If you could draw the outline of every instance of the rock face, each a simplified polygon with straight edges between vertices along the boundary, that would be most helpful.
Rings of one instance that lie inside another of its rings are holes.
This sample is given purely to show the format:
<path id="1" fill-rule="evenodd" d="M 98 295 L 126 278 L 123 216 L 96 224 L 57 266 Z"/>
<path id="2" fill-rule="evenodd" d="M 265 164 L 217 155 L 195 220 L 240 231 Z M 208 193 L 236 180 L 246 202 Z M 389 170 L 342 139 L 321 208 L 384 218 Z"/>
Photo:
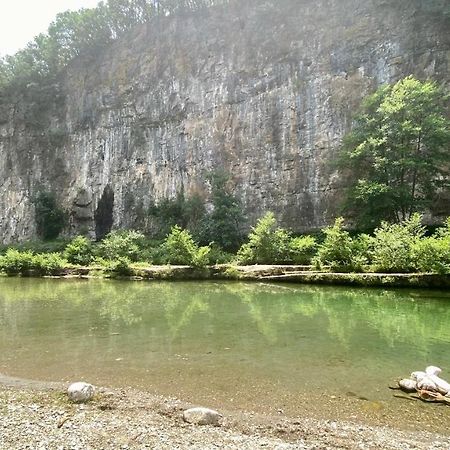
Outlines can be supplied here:
<path id="1" fill-rule="evenodd" d="M 222 417 L 217 411 L 206 408 L 201 407 L 197 407 L 183 411 L 183 417 L 184 421 L 192 424 L 201 425 L 211 425 L 218 426 L 220 421 Z"/>
<path id="2" fill-rule="evenodd" d="M 70 400 L 75 403 L 84 403 L 89 401 L 93 398 L 95 391 L 94 387 L 90 384 L 83 382 L 77 382 L 70 385 L 67 392 Z"/>
<path id="3" fill-rule="evenodd" d="M 222 168 L 230 174 L 235 193 L 241 199 L 250 223 L 267 210 L 273 210 L 284 225 L 302 232 L 327 225 L 335 213 L 344 180 L 334 173 L 330 164 L 350 123 L 350 116 L 363 97 L 381 83 L 395 81 L 411 73 L 419 77 L 448 81 L 450 70 L 450 37 L 447 18 L 421 10 L 405 0 L 280 0 L 276 2 L 237 2 L 227 6 L 155 20 L 90 59 L 81 58 L 73 63 L 55 84 L 43 87 L 31 85 L 17 98 L 0 103 L 0 241 L 7 242 L 32 238 L 35 233 L 33 197 L 41 189 L 55 191 L 61 204 L 70 212 L 70 233 L 87 233 L 101 237 L 113 227 L 143 227 L 148 205 L 183 190 L 185 194 L 198 193 L 208 200 L 209 186 L 204 177 L 212 170 Z M 448 207 L 436 213 L 448 214 Z"/>

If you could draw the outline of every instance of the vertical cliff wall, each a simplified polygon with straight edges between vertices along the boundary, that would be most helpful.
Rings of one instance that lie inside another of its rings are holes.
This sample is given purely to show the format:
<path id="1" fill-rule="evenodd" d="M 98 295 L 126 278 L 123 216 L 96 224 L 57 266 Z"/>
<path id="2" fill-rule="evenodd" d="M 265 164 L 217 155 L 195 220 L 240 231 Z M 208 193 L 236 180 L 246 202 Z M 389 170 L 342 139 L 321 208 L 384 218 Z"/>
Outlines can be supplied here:
<path id="1" fill-rule="evenodd" d="M 229 172 L 236 194 L 241 198 L 250 222 L 267 210 L 273 210 L 285 225 L 302 232 L 324 226 L 335 213 L 344 180 L 340 179 L 329 164 L 350 126 L 350 116 L 365 95 L 382 83 L 395 81 L 409 74 L 448 82 L 450 71 L 450 35 L 446 18 L 407 6 L 412 2 L 373 0 L 281 0 L 277 2 L 240 2 L 223 7 L 155 20 L 93 58 L 78 58 L 53 86 L 31 85 L 13 100 L 0 106 L 0 241 L 7 242 L 32 238 L 35 233 L 33 197 L 39 190 L 52 190 L 70 214 L 70 231 L 102 234 L 111 227 L 139 227 L 144 222 L 147 205 L 164 197 L 174 196 L 178 191 L 201 193 L 208 200 L 207 172 L 221 167 Z"/>

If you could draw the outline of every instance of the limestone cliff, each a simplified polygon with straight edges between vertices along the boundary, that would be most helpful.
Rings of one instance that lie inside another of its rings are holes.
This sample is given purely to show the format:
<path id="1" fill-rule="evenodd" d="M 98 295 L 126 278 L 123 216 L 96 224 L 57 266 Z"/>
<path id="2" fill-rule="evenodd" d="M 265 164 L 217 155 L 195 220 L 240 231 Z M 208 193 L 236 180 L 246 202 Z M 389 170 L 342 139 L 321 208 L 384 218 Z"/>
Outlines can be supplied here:
<path id="1" fill-rule="evenodd" d="M 229 172 L 236 194 L 241 198 L 250 222 L 267 210 L 273 210 L 284 225 L 302 231 L 324 226 L 335 213 L 341 187 L 344 183 L 329 164 L 350 124 L 350 116 L 363 97 L 381 83 L 393 81 L 412 73 L 421 78 L 431 77 L 446 83 L 450 77 L 450 35 L 446 18 L 413 8 L 407 0 L 280 0 L 276 2 L 241 2 L 194 13 L 156 19 L 92 58 L 79 58 L 61 75 L 57 84 L 43 87 L 31 85 L 12 103 L 2 104 L 0 108 L 0 241 L 9 242 L 33 237 L 35 232 L 32 197 L 39 189 L 54 190 L 60 202 L 71 214 L 70 232 L 103 233 L 111 227 L 139 227 L 142 223 L 149 203 L 175 194 L 182 189 L 187 193 L 198 192 L 208 198 L 208 187 L 204 176 L 213 169 L 222 168 Z"/>

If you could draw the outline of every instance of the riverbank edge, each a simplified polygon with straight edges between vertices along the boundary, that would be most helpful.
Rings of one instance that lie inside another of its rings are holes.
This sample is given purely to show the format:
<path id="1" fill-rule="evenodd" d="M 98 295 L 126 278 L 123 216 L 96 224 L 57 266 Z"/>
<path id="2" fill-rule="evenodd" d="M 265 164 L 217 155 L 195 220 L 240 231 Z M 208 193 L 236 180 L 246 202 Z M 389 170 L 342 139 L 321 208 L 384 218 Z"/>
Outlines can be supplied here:
<path id="1" fill-rule="evenodd" d="M 283 282 L 304 284 L 358 286 L 363 287 L 424 288 L 443 289 L 450 288 L 450 275 L 445 275 L 430 273 L 336 273 L 311 270 L 311 266 L 287 265 L 262 265 L 242 266 L 226 264 L 200 268 L 185 266 L 168 265 L 162 266 L 129 266 L 127 274 L 109 272 L 100 266 L 84 267 L 67 267 L 53 272 L 52 278 L 99 278 L 150 281 L 162 280 L 167 281 L 206 280 L 224 280 L 268 282 Z M 32 277 L 42 277 L 44 276 L 30 270 L 23 276 Z"/>
<path id="2" fill-rule="evenodd" d="M 257 448 L 298 449 L 337 448 L 388 449 L 398 450 L 413 449 L 436 449 L 447 448 L 450 444 L 450 436 L 422 430 L 401 430 L 393 426 L 374 426 L 366 425 L 357 420 L 349 422 L 337 419 L 325 420 L 303 415 L 299 417 L 290 417 L 283 415 L 263 415 L 252 412 L 219 410 L 223 416 L 219 426 L 200 426 L 188 424 L 183 421 L 183 411 L 195 405 L 177 399 L 128 388 L 107 388 L 97 387 L 94 399 L 86 404 L 73 404 L 67 399 L 65 383 L 47 383 L 0 376 L 0 449 L 35 448 L 39 444 L 48 449 L 75 448 L 84 450 L 101 448 L 108 449 L 124 448 L 128 449 L 159 448 L 190 449 L 204 448 L 251 449 Z"/>

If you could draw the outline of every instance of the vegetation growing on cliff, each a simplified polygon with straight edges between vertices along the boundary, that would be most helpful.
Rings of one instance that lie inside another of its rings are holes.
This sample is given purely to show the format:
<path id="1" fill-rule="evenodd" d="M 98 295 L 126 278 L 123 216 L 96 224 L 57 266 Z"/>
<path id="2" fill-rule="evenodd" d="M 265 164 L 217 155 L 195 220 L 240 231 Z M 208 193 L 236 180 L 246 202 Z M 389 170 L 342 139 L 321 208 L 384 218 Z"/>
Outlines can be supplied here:
<path id="1" fill-rule="evenodd" d="M 41 33 L 23 49 L 13 55 L 0 59 L 0 90 L 6 88 L 19 89 L 31 83 L 38 83 L 44 80 L 50 81 L 76 57 L 80 55 L 91 56 L 96 54 L 103 48 L 128 32 L 136 26 L 150 21 L 157 16 L 166 16 L 181 11 L 193 11 L 228 1 L 226 0 L 107 0 L 100 2 L 96 8 L 73 11 L 68 11 L 58 14 L 55 20 L 50 24 L 47 33 Z"/>
<path id="2" fill-rule="evenodd" d="M 340 160 L 341 167 L 350 170 L 353 180 L 348 196 L 346 208 L 362 227 L 375 227 L 382 219 L 399 222 L 408 219 L 416 211 L 422 212 L 430 206 L 436 193 L 450 187 L 449 168 L 450 122 L 446 115 L 446 108 L 449 97 L 432 81 L 422 82 L 410 76 L 392 85 L 381 86 L 375 93 L 366 98 L 355 121 L 353 131 L 346 136 Z"/>

